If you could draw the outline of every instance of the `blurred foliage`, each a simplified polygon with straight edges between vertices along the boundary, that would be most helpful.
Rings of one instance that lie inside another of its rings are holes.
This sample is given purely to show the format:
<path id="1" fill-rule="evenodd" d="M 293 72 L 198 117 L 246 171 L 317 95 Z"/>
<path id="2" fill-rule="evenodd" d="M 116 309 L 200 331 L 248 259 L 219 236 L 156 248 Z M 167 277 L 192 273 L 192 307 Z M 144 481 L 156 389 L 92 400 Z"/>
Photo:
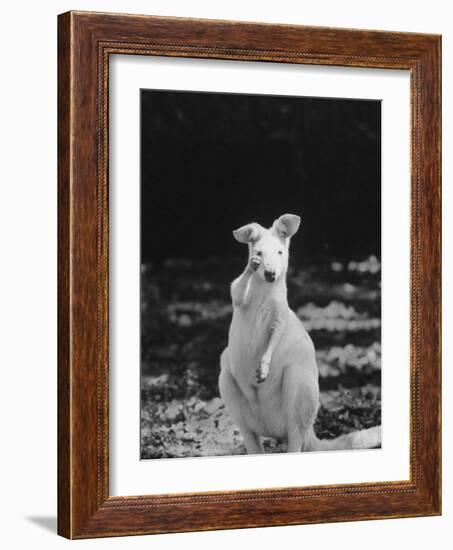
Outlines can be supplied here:
<path id="1" fill-rule="evenodd" d="M 142 311 L 141 458 L 152 458 L 241 454 L 245 452 L 240 433 L 229 417 L 218 393 L 219 357 L 227 342 L 228 329 L 232 311 L 226 274 L 242 271 L 239 266 L 225 267 L 225 260 L 211 259 L 206 261 L 168 260 L 160 266 L 143 264 L 141 294 Z M 381 420 L 380 265 L 375 256 L 356 261 L 317 262 L 302 269 L 290 270 L 288 274 L 288 295 L 290 306 L 295 310 L 313 339 L 316 348 L 321 394 L 321 404 L 315 428 L 319 438 L 335 437 L 347 432 L 380 424 Z M 279 452 L 284 449 L 279 443 L 269 439 L 264 442 L 267 452 Z"/>
<path id="2" fill-rule="evenodd" d="M 237 242 L 231 238 L 231 230 L 253 220 L 269 227 L 277 215 L 290 211 L 302 216 L 303 230 L 297 236 L 299 247 L 293 247 L 292 258 L 302 262 L 307 255 L 325 253 L 361 261 L 372 251 L 379 254 L 381 234 L 381 102 L 377 100 L 328 98 L 158 90 L 141 90 L 141 151 L 142 257 L 145 262 L 175 257 L 206 258 L 218 255 L 229 258 L 237 253 Z"/>

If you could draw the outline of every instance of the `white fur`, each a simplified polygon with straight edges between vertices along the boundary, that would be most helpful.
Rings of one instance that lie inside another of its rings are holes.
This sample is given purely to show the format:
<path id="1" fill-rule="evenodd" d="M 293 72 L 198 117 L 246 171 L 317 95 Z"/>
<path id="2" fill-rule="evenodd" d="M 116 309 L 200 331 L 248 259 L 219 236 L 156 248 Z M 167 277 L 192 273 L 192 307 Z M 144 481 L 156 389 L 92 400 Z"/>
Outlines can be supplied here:
<path id="1" fill-rule="evenodd" d="M 319 400 L 318 372 L 313 343 L 296 314 L 289 308 L 287 300 L 286 275 L 288 264 L 290 239 L 299 227 L 300 217 L 290 214 L 285 214 L 276 220 L 271 228 L 267 229 L 255 223 L 244 226 L 233 232 L 236 240 L 249 245 L 249 261 L 243 273 L 232 283 L 231 290 L 233 306 L 233 316 L 229 332 L 228 346 L 222 354 L 219 381 L 220 392 L 231 416 L 240 429 L 248 453 L 263 453 L 260 436 L 268 436 L 287 442 L 287 451 L 363 448 L 380 445 L 380 427 L 345 435 L 333 440 L 318 440 L 314 434 L 313 425 L 317 415 Z"/>

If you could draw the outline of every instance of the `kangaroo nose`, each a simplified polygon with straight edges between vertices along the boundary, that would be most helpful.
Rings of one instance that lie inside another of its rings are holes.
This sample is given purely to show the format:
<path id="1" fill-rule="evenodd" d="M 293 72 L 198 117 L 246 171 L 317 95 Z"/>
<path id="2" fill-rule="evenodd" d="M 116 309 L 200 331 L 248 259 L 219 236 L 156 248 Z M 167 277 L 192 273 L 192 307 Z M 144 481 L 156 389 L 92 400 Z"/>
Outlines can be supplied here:
<path id="1" fill-rule="evenodd" d="M 264 275 L 267 282 L 274 282 L 275 280 L 276 275 L 275 271 L 271 270 L 265 270 Z"/>

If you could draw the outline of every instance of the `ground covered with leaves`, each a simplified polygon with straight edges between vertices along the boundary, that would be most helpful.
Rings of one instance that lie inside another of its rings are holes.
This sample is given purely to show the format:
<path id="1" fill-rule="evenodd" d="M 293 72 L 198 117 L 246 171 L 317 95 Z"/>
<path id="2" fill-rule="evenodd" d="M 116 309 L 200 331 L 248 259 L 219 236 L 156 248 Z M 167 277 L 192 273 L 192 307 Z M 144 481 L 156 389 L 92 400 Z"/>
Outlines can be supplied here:
<path id="1" fill-rule="evenodd" d="M 238 265 L 225 267 L 225 260 L 213 259 L 208 261 L 168 260 L 160 266 L 148 264 L 142 266 L 142 297 L 141 458 L 159 458 L 245 454 L 240 433 L 229 417 L 218 391 L 219 357 L 226 345 L 232 310 L 229 295 L 229 279 L 225 280 L 225 273 L 240 273 L 243 269 Z M 321 393 L 321 404 L 315 426 L 319 438 L 331 438 L 355 430 L 379 425 L 381 421 L 380 265 L 375 256 L 358 261 L 320 261 L 288 272 L 288 297 L 290 305 L 304 324 L 315 344 Z M 267 452 L 281 452 L 285 447 L 270 439 L 263 442 Z"/>

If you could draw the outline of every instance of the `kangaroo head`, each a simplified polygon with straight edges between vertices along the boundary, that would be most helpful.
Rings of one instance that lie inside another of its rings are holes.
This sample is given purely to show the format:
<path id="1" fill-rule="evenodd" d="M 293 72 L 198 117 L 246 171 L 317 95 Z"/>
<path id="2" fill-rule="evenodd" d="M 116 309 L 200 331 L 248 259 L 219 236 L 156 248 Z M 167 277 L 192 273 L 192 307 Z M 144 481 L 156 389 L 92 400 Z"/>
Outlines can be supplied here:
<path id="1" fill-rule="evenodd" d="M 295 234 L 299 227 L 300 223 L 300 217 L 293 214 L 284 214 L 274 221 L 273 225 L 268 229 L 256 223 L 250 223 L 232 232 L 234 236 L 239 242 L 248 244 L 249 248 L 249 259 L 254 256 L 261 258 L 261 263 L 256 272 L 262 279 L 270 283 L 279 279 L 282 275 L 284 276 L 287 270 L 290 238 Z"/>

